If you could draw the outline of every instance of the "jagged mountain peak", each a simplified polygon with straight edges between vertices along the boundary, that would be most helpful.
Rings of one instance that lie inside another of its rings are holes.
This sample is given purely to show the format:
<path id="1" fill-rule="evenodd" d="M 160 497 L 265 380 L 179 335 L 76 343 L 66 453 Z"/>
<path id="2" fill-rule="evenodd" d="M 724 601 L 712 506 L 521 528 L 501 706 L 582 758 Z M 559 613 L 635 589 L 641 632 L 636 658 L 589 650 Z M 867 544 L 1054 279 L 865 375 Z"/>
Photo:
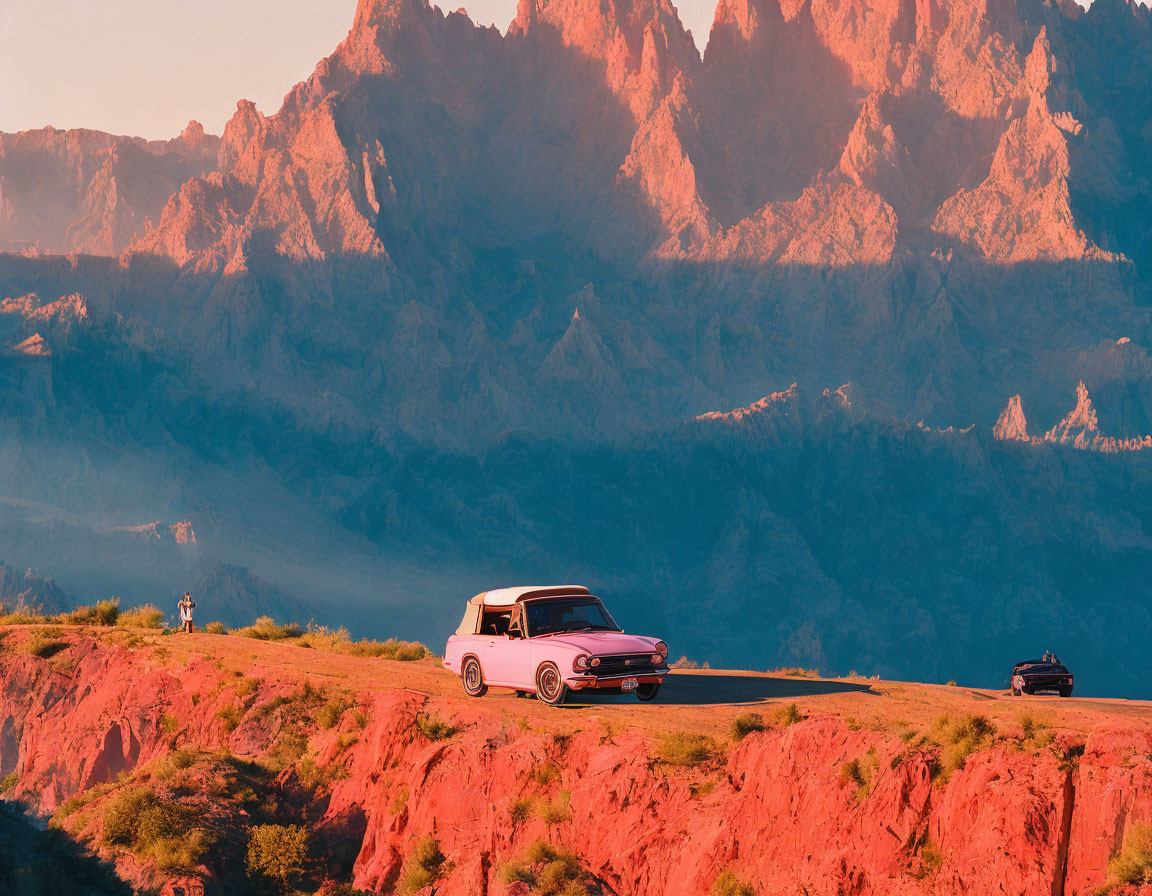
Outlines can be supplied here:
<path id="1" fill-rule="evenodd" d="M 706 412 L 696 416 L 696 422 L 717 422 L 729 424 L 737 423 L 774 413 L 787 413 L 790 405 L 795 404 L 800 397 L 799 387 L 795 382 L 786 390 L 774 392 L 745 407 L 740 407 L 727 411 L 718 411 Z"/>
<path id="2" fill-rule="evenodd" d="M 1011 397 L 993 427 L 993 437 L 999 440 L 1009 440 L 1028 441 L 1027 421 L 1022 406 L 1021 396 L 1017 394 Z"/>
<path id="3" fill-rule="evenodd" d="M 1063 444 L 1093 435 L 1099 431 L 1097 413 L 1085 384 L 1082 380 L 1077 384 L 1075 406 L 1058 424 L 1046 433 L 1045 439 Z"/>

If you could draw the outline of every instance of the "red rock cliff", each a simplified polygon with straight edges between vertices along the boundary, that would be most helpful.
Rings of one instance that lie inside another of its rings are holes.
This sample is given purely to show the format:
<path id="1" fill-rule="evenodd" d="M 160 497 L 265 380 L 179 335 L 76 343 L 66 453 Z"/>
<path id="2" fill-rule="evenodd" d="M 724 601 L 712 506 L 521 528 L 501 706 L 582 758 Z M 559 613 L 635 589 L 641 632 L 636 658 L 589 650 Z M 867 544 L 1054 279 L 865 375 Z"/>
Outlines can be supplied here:
<path id="1" fill-rule="evenodd" d="M 700 894 L 725 870 L 754 883 L 757 891 L 820 894 L 938 893 L 1087 894 L 1103 883 L 1127 828 L 1152 818 L 1152 737 L 1143 717 L 1115 717 L 1086 734 L 1059 728 L 1053 744 L 1036 746 L 1007 727 L 945 776 L 937 747 L 815 710 L 794 725 L 773 724 L 691 766 L 659 762 L 658 729 L 679 716 L 665 714 L 655 731 L 641 712 L 614 709 L 536 715 L 519 722 L 488 702 L 435 694 L 452 679 L 431 668 L 318 655 L 316 651 L 267 648 L 259 660 L 240 639 L 206 636 L 187 640 L 62 634 L 48 659 L 25 655 L 29 631 L 9 630 L 0 653 L 0 771 L 12 796 L 48 813 L 80 794 L 62 823 L 77 836 L 100 842 L 102 809 L 121 787 L 165 780 L 160 770 L 172 753 L 259 761 L 282 753 L 293 705 L 322 700 L 359 677 L 373 685 L 340 705 L 328 728 L 296 717 L 301 743 L 271 785 L 283 803 L 297 802 L 312 829 L 353 839 L 356 855 L 348 873 L 357 888 L 391 892 L 418 838 L 432 834 L 452 864 L 433 891 L 445 895 L 527 891 L 522 884 L 502 884 L 498 870 L 538 838 L 572 850 L 595 886 L 613 893 Z M 202 800 L 203 817 L 244 825 L 252 819 L 220 802 L 227 788 L 202 778 L 182 783 L 176 794 Z M 119 871 L 139 883 L 157 885 L 166 876 L 148 862 L 116 852 Z M 298 689 L 304 671 L 329 670 L 328 690 Z M 229 873 L 209 858 L 195 872 L 210 882 Z M 449 736 L 435 741 L 419 719 L 446 722 Z M 231 667 L 247 662 L 247 677 Z"/>

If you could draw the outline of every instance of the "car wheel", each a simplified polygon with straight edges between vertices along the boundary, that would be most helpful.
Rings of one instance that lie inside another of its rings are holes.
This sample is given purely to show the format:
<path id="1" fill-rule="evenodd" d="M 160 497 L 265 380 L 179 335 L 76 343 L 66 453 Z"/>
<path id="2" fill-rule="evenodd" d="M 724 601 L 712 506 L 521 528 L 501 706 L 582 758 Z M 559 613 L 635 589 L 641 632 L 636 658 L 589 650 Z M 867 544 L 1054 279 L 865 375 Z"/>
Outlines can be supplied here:
<path id="1" fill-rule="evenodd" d="M 644 683 L 639 685 L 636 690 L 637 697 L 640 701 L 647 702 L 655 699 L 660 689 L 660 683 Z"/>
<path id="2" fill-rule="evenodd" d="M 465 659 L 462 669 L 461 675 L 464 689 L 466 694 L 473 697 L 483 697 L 489 689 L 484 682 L 481 666 L 475 657 L 470 656 Z"/>
<path id="3" fill-rule="evenodd" d="M 558 669 L 553 662 L 545 662 L 539 667 L 536 675 L 537 697 L 546 704 L 554 706 L 562 704 L 566 698 L 568 689 L 564 683 Z"/>
<path id="4" fill-rule="evenodd" d="M 1072 693 L 1072 688 L 1066 686 L 1059 688 L 1059 694 L 1061 698 L 1067 698 L 1071 697 Z"/>

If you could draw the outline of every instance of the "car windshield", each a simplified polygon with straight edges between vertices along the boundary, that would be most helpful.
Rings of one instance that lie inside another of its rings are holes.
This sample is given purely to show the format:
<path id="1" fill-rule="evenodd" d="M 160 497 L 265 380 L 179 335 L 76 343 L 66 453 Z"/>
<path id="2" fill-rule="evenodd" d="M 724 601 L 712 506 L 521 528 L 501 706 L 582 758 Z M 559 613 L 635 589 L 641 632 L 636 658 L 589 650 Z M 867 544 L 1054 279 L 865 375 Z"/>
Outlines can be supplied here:
<path id="1" fill-rule="evenodd" d="M 619 631 L 618 627 L 599 601 L 594 598 L 579 598 L 575 599 L 531 601 L 525 603 L 529 637 L 547 634 L 593 630 Z"/>

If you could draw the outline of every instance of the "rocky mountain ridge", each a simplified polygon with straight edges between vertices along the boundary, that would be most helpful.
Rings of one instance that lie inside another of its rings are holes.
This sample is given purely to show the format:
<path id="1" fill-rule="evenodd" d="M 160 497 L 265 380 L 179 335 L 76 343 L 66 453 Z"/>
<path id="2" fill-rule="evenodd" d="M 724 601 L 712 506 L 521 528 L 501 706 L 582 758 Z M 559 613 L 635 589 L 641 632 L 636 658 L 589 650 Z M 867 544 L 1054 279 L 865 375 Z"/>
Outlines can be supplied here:
<path id="1" fill-rule="evenodd" d="M 88 130 L 59 130 L 51 127 L 17 133 L 0 133 L 0 251 L 77 252 L 114 256 L 157 221 L 166 202 L 180 184 L 191 177 L 203 175 L 215 168 L 219 138 L 206 134 L 199 122 L 192 121 L 178 137 L 165 141 L 149 141 Z"/>
<path id="2" fill-rule="evenodd" d="M 1141 693 L 1137 666 L 1120 659 L 1150 635 L 1148 475 L 1142 444 L 1152 427 L 1149 295 L 1152 28 L 1146 6 L 1099 0 L 1085 13 L 1071 3 L 995 0 L 852 3 L 847 0 L 732 0 L 721 3 L 702 55 L 666 1 L 525 0 L 506 36 L 418 0 L 364 0 L 346 40 L 273 112 L 241 100 L 218 145 L 204 137 L 198 172 L 173 186 L 162 213 L 113 255 L 0 253 L 0 496 L 0 547 L 11 562 L 48 571 L 81 600 L 180 593 L 218 563 L 264 582 L 238 591 L 294 595 L 311 607 L 337 604 L 371 627 L 386 609 L 434 642 L 455 621 L 457 593 L 529 579 L 590 581 L 629 619 L 684 637 L 705 613 L 717 624 L 694 641 L 704 658 L 998 684 L 1014 659 L 1074 639 L 1073 662 L 1093 692 Z M 195 567 L 169 546 L 100 533 L 149 520 L 189 520 L 196 531 Z M 1079 382 L 1090 392 L 1096 418 L 1059 423 Z M 997 425 L 1006 395 L 1022 403 Z"/>

